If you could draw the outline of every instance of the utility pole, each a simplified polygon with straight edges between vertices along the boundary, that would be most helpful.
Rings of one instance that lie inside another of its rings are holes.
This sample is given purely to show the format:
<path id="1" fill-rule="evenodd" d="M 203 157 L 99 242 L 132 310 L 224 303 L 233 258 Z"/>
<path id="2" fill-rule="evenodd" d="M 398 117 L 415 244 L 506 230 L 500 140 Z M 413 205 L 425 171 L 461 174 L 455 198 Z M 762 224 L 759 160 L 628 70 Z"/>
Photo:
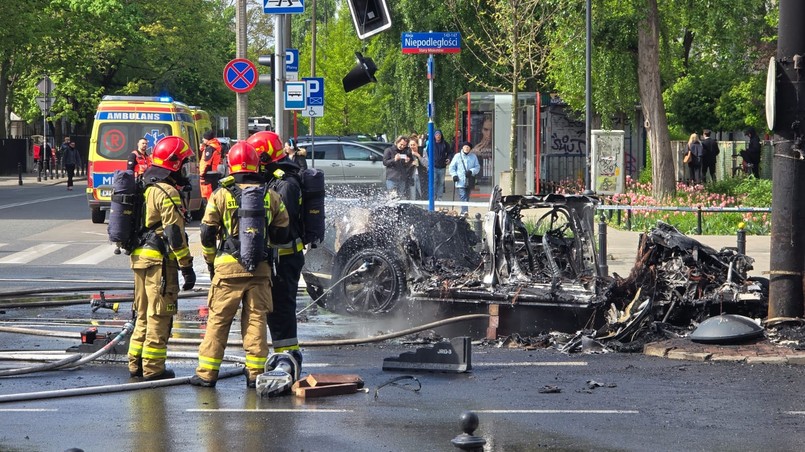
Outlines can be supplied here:
<path id="1" fill-rule="evenodd" d="M 805 156 L 803 150 L 803 119 L 805 115 L 805 91 L 802 84 L 805 79 L 805 33 L 800 23 L 805 14 L 805 2 L 798 0 L 779 0 L 778 42 L 776 60 L 770 62 L 769 73 L 774 79 L 767 82 L 767 119 L 774 132 L 772 219 L 772 229 L 770 249 L 770 294 L 768 318 L 802 318 L 805 307 L 803 296 L 803 286 L 805 263 Z"/>
<path id="2" fill-rule="evenodd" d="M 247 48 L 248 44 L 246 30 L 247 26 L 247 0 L 238 0 L 236 14 L 236 26 L 237 30 L 236 41 L 236 58 L 247 58 Z M 238 140 L 245 140 L 248 136 L 248 127 L 247 123 L 248 113 L 248 93 L 236 93 L 236 136 Z"/>
<path id="3" fill-rule="evenodd" d="M 281 14 L 274 14 L 275 27 L 274 32 L 274 41 L 275 47 L 274 51 L 275 57 L 275 67 L 274 71 L 275 79 L 275 98 L 274 131 L 282 137 L 287 137 L 287 135 L 282 135 L 286 128 L 285 123 L 284 98 L 284 88 L 286 79 L 285 68 L 285 49 L 286 47 L 284 27 L 285 29 L 285 15 Z"/>

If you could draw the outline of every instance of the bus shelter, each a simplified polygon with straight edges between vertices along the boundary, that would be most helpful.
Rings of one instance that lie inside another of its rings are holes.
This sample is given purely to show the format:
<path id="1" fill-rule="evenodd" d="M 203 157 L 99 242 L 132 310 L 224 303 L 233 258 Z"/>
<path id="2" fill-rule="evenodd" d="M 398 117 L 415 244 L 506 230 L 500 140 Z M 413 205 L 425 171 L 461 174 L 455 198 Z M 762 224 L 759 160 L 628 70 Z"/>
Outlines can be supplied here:
<path id="1" fill-rule="evenodd" d="M 481 170 L 478 179 L 478 190 L 471 195 L 474 198 L 487 198 L 495 185 L 500 185 L 505 193 L 509 193 L 511 133 L 512 110 L 516 113 L 515 173 L 516 177 L 515 194 L 538 193 L 540 126 L 540 94 L 535 92 L 523 92 L 518 94 L 517 105 L 513 105 L 511 93 L 476 92 L 467 92 L 456 100 L 456 120 L 454 133 L 456 153 L 460 141 L 469 141 L 480 162 Z"/>

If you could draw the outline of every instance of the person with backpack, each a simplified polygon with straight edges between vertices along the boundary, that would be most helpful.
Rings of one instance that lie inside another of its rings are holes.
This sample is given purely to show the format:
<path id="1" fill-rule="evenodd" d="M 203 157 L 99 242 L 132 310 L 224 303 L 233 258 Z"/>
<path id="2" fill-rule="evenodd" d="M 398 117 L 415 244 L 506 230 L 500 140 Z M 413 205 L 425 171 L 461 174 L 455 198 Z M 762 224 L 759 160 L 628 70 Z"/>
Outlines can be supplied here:
<path id="1" fill-rule="evenodd" d="M 232 322 L 242 304 L 241 331 L 245 353 L 245 372 L 247 389 L 256 387 L 257 376 L 264 372 L 269 351 L 266 328 L 267 314 L 273 309 L 271 281 L 273 259 L 268 251 L 269 243 L 287 243 L 289 220 L 288 213 L 279 195 L 267 186 L 259 172 L 259 157 L 254 147 L 246 142 L 238 142 L 228 152 L 229 176 L 221 180 L 219 186 L 210 196 L 200 227 L 200 233 L 204 259 L 211 274 L 211 285 L 208 296 L 209 314 L 205 336 L 199 348 L 198 366 L 190 380 L 192 386 L 215 387 Z"/>
<path id="2" fill-rule="evenodd" d="M 193 151 L 183 138 L 176 136 L 168 136 L 159 141 L 154 148 L 152 155 L 152 165 L 142 174 L 145 184 L 142 211 L 142 237 L 130 255 L 131 267 L 134 272 L 134 298 L 132 308 L 135 314 L 135 326 L 129 342 L 128 355 L 128 369 L 132 378 L 142 378 L 147 381 L 158 380 L 175 377 L 174 371 L 166 368 L 167 348 L 173 317 L 177 312 L 179 285 L 178 272 L 182 273 L 184 281 L 181 290 L 189 290 L 194 287 L 196 279 L 193 263 L 186 237 L 185 224 L 180 194 L 176 187 L 190 182 L 180 174 L 184 161 L 193 156 Z"/>
<path id="3" fill-rule="evenodd" d="M 266 369 L 286 372 L 290 378 L 282 380 L 291 384 L 297 380 L 301 372 L 302 356 L 297 336 L 297 324 L 296 311 L 298 284 L 305 261 L 304 254 L 302 212 L 303 204 L 300 172 L 300 168 L 290 159 L 282 145 L 282 139 L 273 131 L 260 131 L 245 140 L 254 146 L 260 155 L 261 171 L 270 188 L 276 191 L 281 197 L 289 217 L 289 233 L 287 241 L 280 243 L 272 243 L 271 247 L 277 250 L 278 262 L 271 288 L 274 310 L 267 315 L 268 328 L 271 335 L 274 352 L 268 359 L 269 364 Z M 272 395 L 279 395 L 290 390 L 290 384 L 273 389 Z"/>

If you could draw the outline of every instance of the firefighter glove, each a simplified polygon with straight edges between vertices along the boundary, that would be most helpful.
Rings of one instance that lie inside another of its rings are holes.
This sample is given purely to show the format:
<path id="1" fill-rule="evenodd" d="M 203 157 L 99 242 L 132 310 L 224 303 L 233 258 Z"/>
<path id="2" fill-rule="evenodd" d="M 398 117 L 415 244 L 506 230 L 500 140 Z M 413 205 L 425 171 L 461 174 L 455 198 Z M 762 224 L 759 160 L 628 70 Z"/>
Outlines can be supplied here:
<path id="1" fill-rule="evenodd" d="M 453 180 L 454 182 L 458 182 L 459 180 L 459 176 L 455 175 L 457 176 L 453 176 Z"/>
<path id="2" fill-rule="evenodd" d="M 192 267 L 185 267 L 181 268 L 181 272 L 184 279 L 184 283 L 182 287 L 183 290 L 189 290 L 193 288 L 195 284 L 196 280 L 196 275 Z"/>

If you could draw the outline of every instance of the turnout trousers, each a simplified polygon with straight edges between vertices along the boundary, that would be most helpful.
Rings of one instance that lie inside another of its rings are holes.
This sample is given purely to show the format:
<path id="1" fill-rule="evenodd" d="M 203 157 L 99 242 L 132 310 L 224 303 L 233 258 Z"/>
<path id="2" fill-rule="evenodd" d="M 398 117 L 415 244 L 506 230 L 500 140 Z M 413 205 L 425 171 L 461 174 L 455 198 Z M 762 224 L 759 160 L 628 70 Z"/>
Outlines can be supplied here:
<path id="1" fill-rule="evenodd" d="M 166 260 L 163 289 L 163 265 L 157 265 L 146 268 L 133 270 L 135 286 L 132 309 L 136 317 L 135 326 L 130 339 L 128 351 L 129 372 L 133 375 L 141 373 L 146 379 L 164 373 L 167 354 L 167 344 L 170 334 L 173 317 L 176 313 L 179 287 L 178 280 L 178 263 L 174 260 Z"/>
<path id="2" fill-rule="evenodd" d="M 195 374 L 207 381 L 217 381 L 220 368 L 232 322 L 242 303 L 241 324 L 241 333 L 246 354 L 246 376 L 251 381 L 255 380 L 259 374 L 263 373 L 268 353 L 266 318 L 268 313 L 272 309 L 271 280 L 267 277 L 236 277 L 221 279 L 217 274 L 211 283 L 208 298 L 209 314 L 205 336 L 199 348 L 199 363 Z"/>
<path id="3" fill-rule="evenodd" d="M 280 250 L 279 261 L 277 268 L 277 274 L 273 281 L 272 291 L 273 309 L 268 316 L 268 327 L 271 335 L 273 348 L 275 353 L 299 350 L 297 334 L 297 326 L 296 311 L 298 284 L 305 260 L 303 252 L 296 252 L 288 254 L 282 254 L 284 250 Z"/>

